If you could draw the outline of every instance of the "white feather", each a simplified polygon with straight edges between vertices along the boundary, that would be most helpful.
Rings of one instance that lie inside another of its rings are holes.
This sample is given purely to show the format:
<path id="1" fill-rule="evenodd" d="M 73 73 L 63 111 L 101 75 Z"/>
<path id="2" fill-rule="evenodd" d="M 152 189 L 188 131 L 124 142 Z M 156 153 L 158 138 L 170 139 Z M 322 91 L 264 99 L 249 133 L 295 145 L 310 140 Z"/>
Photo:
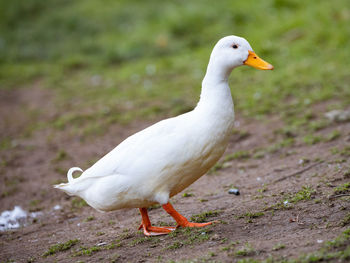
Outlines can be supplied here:
<path id="1" fill-rule="evenodd" d="M 69 169 L 67 173 L 67 178 L 69 182 L 73 182 L 74 178 L 73 177 L 73 173 L 77 171 L 83 172 L 83 170 L 81 168 L 77 167 L 73 167 Z"/>

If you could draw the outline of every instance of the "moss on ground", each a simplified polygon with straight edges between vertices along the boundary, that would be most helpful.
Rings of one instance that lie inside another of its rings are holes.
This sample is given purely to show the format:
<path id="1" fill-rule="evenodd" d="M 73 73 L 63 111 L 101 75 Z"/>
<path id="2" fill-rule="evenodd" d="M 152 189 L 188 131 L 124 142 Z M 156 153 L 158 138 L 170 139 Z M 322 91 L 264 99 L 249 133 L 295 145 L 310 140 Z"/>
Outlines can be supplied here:
<path id="1" fill-rule="evenodd" d="M 77 239 L 73 239 L 75 240 L 70 240 L 64 243 L 60 243 L 50 246 L 48 250 L 43 254 L 43 257 L 47 257 L 48 256 L 53 255 L 59 252 L 68 250 L 72 247 L 78 243 L 79 243 L 79 240 Z"/>

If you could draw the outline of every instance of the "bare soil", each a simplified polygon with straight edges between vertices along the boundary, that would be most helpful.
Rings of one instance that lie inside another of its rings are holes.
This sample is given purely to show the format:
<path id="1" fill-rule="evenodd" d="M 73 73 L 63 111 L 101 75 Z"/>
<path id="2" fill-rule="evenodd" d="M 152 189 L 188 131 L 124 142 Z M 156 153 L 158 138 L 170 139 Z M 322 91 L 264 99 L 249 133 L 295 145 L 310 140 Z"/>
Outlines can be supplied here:
<path id="1" fill-rule="evenodd" d="M 283 125 L 278 115 L 264 121 L 251 120 L 237 116 L 237 130 L 246 131 L 244 135 L 235 133 L 222 160 L 223 165 L 217 171 L 209 173 L 172 199 L 173 206 L 187 218 L 201 213 L 205 221 L 216 220 L 220 222 L 202 229 L 177 230 L 175 234 L 157 237 L 145 238 L 138 229 L 141 219 L 137 209 L 123 210 L 107 213 L 99 213 L 74 197 L 70 197 L 52 188 L 53 183 L 66 180 L 65 172 L 72 166 L 79 166 L 85 169 L 131 134 L 158 120 L 137 122 L 127 125 L 114 124 L 103 135 L 81 138 L 69 128 L 58 130 L 50 127 L 50 123 L 57 114 L 64 114 L 63 109 L 54 109 L 54 94 L 33 87 L 11 91 L 2 91 L 0 95 L 1 139 L 12 137 L 11 146 L 0 151 L 2 163 L 0 167 L 1 193 L 0 211 L 9 210 L 18 205 L 28 211 L 41 211 L 42 215 L 36 220 L 32 220 L 19 229 L 0 232 L 0 262 L 141 262 L 200 261 L 233 262 L 246 258 L 264 259 L 269 258 L 296 258 L 305 253 L 312 253 L 320 249 L 326 241 L 334 239 L 349 226 L 344 219 L 349 213 L 349 197 L 333 197 L 335 188 L 349 181 L 349 159 L 334 152 L 334 148 L 343 149 L 350 142 L 350 123 L 333 123 L 317 133 L 325 136 L 335 129 L 342 133 L 338 138 L 309 145 L 297 139 L 295 144 L 272 151 L 265 150 L 279 139 L 274 130 Z M 159 206 L 149 210 L 153 225 L 174 224 L 173 220 Z M 252 152 L 259 147 L 264 154 L 259 156 L 240 157 L 224 162 L 225 156 L 240 151 Z M 80 240 L 66 250 L 55 252 L 51 255 L 43 256 L 51 246 L 76 239 Z M 33 120 L 41 119 L 46 125 L 23 136 L 23 132 Z M 304 188 L 309 194 L 298 200 L 293 198 Z M 227 194 L 231 187 L 239 189 L 240 195 Z M 320 117 L 325 110 L 324 105 L 319 105 Z M 58 210 L 52 209 L 57 205 L 62 207 Z"/>

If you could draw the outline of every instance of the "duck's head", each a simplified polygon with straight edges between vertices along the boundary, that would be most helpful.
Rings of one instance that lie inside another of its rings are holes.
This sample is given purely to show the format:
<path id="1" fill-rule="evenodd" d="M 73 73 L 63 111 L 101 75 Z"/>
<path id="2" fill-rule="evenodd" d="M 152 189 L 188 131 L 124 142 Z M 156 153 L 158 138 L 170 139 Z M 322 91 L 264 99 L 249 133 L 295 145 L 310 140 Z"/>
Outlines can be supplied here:
<path id="1" fill-rule="evenodd" d="M 227 36 L 219 40 L 215 46 L 212 52 L 211 56 L 211 60 L 213 60 L 217 63 L 221 64 L 220 66 L 225 68 L 226 70 L 230 71 L 234 68 L 242 65 L 246 65 L 251 66 L 258 69 L 265 70 L 272 70 L 273 66 L 265 61 L 258 57 L 253 50 L 247 40 L 243 38 L 236 36 Z"/>

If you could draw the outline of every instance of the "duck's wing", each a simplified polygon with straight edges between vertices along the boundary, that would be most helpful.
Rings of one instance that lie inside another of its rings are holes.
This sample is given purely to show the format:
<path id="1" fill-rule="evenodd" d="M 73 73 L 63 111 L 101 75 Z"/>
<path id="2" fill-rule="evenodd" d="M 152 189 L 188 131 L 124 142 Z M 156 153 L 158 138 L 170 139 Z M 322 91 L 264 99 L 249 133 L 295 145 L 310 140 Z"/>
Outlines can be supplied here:
<path id="1" fill-rule="evenodd" d="M 182 162 L 191 156 L 191 144 L 195 143 L 194 140 L 198 140 L 195 135 L 196 126 L 191 123 L 192 118 L 188 117 L 189 113 L 173 118 L 167 119 L 157 123 L 129 137 L 82 174 L 85 176 L 103 176 L 111 174 L 123 174 L 131 176 L 142 176 L 146 174 L 159 172 L 167 166 Z"/>

